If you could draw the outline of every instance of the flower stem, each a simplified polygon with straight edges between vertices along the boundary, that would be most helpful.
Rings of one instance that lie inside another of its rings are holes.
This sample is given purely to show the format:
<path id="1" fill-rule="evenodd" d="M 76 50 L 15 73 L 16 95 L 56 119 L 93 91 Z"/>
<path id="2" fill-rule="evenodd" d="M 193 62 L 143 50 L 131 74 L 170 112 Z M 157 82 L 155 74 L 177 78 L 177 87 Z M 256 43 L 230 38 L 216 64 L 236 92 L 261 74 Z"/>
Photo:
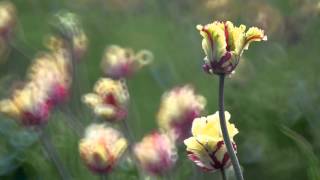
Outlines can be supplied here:
<path id="1" fill-rule="evenodd" d="M 219 77 L 219 116 L 221 129 L 223 136 L 224 142 L 225 144 L 232 163 L 235 174 L 236 179 L 239 180 L 244 180 L 240 166 L 239 162 L 232 145 L 227 128 L 224 111 L 224 84 L 225 76 L 224 74 L 220 74 Z"/>
<path id="2" fill-rule="evenodd" d="M 59 173 L 60 176 L 62 180 L 68 180 L 72 179 L 72 178 L 68 172 L 66 168 L 62 162 L 55 148 L 52 143 L 50 138 L 48 134 L 43 129 L 41 137 L 41 142 L 44 148 L 50 157 Z"/>
<path id="3" fill-rule="evenodd" d="M 227 180 L 226 175 L 224 168 L 222 168 L 220 169 L 221 175 L 221 179 L 223 180 Z"/>
<path id="4" fill-rule="evenodd" d="M 101 175 L 100 176 L 100 180 L 107 180 L 108 179 L 107 175 L 103 174 Z"/>

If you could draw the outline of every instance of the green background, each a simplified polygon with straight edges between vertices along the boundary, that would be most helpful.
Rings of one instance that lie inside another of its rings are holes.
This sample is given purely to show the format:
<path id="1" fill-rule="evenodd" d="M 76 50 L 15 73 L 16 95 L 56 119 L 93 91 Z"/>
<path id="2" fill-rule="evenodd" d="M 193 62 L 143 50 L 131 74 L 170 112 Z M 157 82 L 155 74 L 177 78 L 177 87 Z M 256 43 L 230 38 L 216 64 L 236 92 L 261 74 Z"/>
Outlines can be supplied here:
<path id="1" fill-rule="evenodd" d="M 100 65 L 101 57 L 106 46 L 116 44 L 125 47 L 130 47 L 135 50 L 148 49 L 154 53 L 155 59 L 151 65 L 144 68 L 128 80 L 131 99 L 130 115 L 128 120 L 134 138 L 137 142 L 146 134 L 157 128 L 155 119 L 162 93 L 177 85 L 192 84 L 198 93 L 206 97 L 208 102 L 205 114 L 211 114 L 217 111 L 217 93 L 218 78 L 204 73 L 201 68 L 202 61 L 204 54 L 201 48 L 201 38 L 195 26 L 217 20 L 230 20 L 238 25 L 242 23 L 265 27 L 269 41 L 261 43 L 253 43 L 245 53 L 235 74 L 226 80 L 226 108 L 232 115 L 232 120 L 240 132 L 235 139 L 238 146 L 238 154 L 246 179 L 268 180 L 273 179 L 285 180 L 320 179 L 320 93 L 320 57 L 320 40 L 319 0 L 272 0 L 268 1 L 240 0 L 225 0 L 226 4 L 210 8 L 205 0 L 99 0 L 14 0 L 18 14 L 18 24 L 9 56 L 1 58 L 0 71 L 0 97 L 7 97 L 14 82 L 23 80 L 28 66 L 37 53 L 44 50 L 43 39 L 51 32 L 49 22 L 53 14 L 63 9 L 77 13 L 81 18 L 90 42 L 87 54 L 77 66 L 71 101 L 53 113 L 45 130 L 49 134 L 58 153 L 70 174 L 76 179 L 96 179 L 101 178 L 90 172 L 83 164 L 78 154 L 79 137 L 67 122 L 73 120 L 86 126 L 95 121 L 94 117 L 80 101 L 80 96 L 90 91 L 96 80 L 102 76 Z M 44 150 L 36 133 L 31 132 L 20 127 L 10 119 L 0 116 L 0 179 L 61 179 L 48 155 Z M 219 173 L 204 173 L 194 167 L 192 162 L 187 159 L 184 144 L 179 149 L 179 158 L 176 168 L 167 176 L 161 179 L 220 179 Z M 138 179 L 137 172 L 124 158 L 110 175 L 108 179 Z M 232 171 L 227 173 L 232 180 Z M 143 177 L 148 180 L 156 177 Z"/>

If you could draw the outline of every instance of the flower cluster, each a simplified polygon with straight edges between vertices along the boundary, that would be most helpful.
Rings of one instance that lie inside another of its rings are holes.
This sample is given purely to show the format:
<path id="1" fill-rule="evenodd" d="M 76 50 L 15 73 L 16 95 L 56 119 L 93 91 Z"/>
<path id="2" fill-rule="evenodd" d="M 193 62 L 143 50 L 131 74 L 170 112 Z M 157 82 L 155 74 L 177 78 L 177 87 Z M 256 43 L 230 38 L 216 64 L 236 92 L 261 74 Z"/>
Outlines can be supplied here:
<path id="1" fill-rule="evenodd" d="M 230 74 L 236 67 L 244 50 L 246 50 L 251 42 L 258 41 L 267 40 L 267 36 L 264 35 L 264 31 L 256 27 L 252 27 L 247 30 L 245 25 L 241 25 L 238 27 L 234 26 L 232 22 L 229 21 L 225 22 L 214 21 L 216 22 L 203 26 L 198 24 L 197 28 L 203 38 L 202 43 L 202 47 L 206 55 L 204 59 L 204 63 L 203 68 L 207 73 L 212 74 Z"/>
<path id="2" fill-rule="evenodd" d="M 149 64 L 151 63 L 153 59 L 153 55 L 150 51 L 146 50 L 142 50 L 137 53 L 135 53 L 132 49 L 128 49 L 120 47 L 116 45 L 112 45 L 106 49 L 103 58 L 101 62 L 101 66 L 104 73 L 106 75 L 109 77 L 117 79 L 122 78 L 127 78 L 134 74 L 137 71 L 144 66 Z"/>
<path id="3" fill-rule="evenodd" d="M 108 127 L 104 125 L 93 124 L 86 129 L 85 137 L 80 141 L 79 147 L 80 155 L 83 160 L 90 170 L 97 173 L 105 173 L 110 172 L 124 152 L 127 147 L 127 142 L 120 132 L 115 129 Z"/>
<path id="4" fill-rule="evenodd" d="M 125 49 L 115 45 L 106 48 L 101 64 L 104 73 L 107 77 L 99 79 L 94 86 L 92 93 L 85 94 L 82 98 L 83 103 L 84 103 L 93 110 L 94 114 L 106 121 L 113 122 L 124 121 L 128 114 L 129 94 L 125 81 L 125 79 L 132 75 L 142 67 L 150 63 L 153 59 L 153 54 L 146 50 L 142 50 L 135 54 L 132 49 Z M 122 153 L 118 154 L 118 156 L 111 158 L 106 154 L 106 150 L 114 147 L 108 147 L 113 145 L 112 142 L 105 147 L 105 151 L 100 148 L 104 158 L 90 158 L 94 151 L 83 153 L 83 141 L 80 144 L 80 152 L 82 157 L 90 157 L 88 158 L 84 158 L 90 169 L 96 172 L 106 173 L 110 171 L 114 164 L 114 162 Z M 102 146 L 97 144 L 97 142 L 91 142 L 97 146 Z M 112 127 L 111 123 L 107 125 Z M 91 154 L 85 156 L 82 154 Z M 133 151 L 131 147 L 129 151 Z M 162 154 L 162 151 L 158 152 Z"/>
<path id="5" fill-rule="evenodd" d="M 148 135 L 143 138 L 141 142 L 135 144 L 134 148 L 134 152 L 140 164 L 145 171 L 153 175 L 162 175 L 171 169 L 174 165 L 176 161 L 177 157 L 177 151 L 174 143 L 168 135 L 158 132 L 154 132 Z"/>
<path id="6" fill-rule="evenodd" d="M 97 81 L 94 87 L 93 93 L 89 93 L 83 96 L 82 101 L 90 107 L 97 116 L 109 121 L 116 121 L 123 120 L 127 115 L 127 107 L 129 99 L 129 94 L 125 85 L 124 81 L 118 80 L 114 80 L 107 78 L 102 78 Z"/>
<path id="7" fill-rule="evenodd" d="M 219 115 L 217 111 L 215 114 L 205 117 L 197 118 L 193 121 L 192 128 L 192 137 L 188 138 L 184 142 L 187 147 L 188 156 L 190 160 L 194 161 L 199 167 L 206 171 L 213 171 L 225 169 L 231 165 L 230 157 L 229 157 L 223 138 L 220 127 Z M 227 128 L 231 137 L 231 142 L 232 140 L 234 150 L 236 150 L 236 146 L 233 140 L 233 138 L 238 132 L 237 128 L 229 122 L 230 116 L 229 112 L 225 112 L 227 123 Z"/>
<path id="8" fill-rule="evenodd" d="M 204 109 L 206 104 L 206 100 L 203 96 L 195 94 L 194 89 L 189 85 L 184 85 L 186 86 L 176 87 L 169 91 L 164 93 L 162 97 L 159 111 L 157 115 L 158 124 L 160 128 L 161 128 L 170 134 L 173 138 L 179 142 L 183 141 L 186 138 L 190 135 L 190 133 L 192 122 L 195 118 L 201 115 L 201 113 Z"/>

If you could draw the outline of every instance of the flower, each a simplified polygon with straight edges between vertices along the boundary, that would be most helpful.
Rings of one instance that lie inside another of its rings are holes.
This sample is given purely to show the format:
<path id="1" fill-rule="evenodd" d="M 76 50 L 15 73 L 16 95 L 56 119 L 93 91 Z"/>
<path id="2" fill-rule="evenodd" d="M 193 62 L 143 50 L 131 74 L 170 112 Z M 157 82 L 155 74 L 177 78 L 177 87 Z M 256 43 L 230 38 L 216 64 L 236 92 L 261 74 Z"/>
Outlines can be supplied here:
<path id="1" fill-rule="evenodd" d="M 129 77 L 137 71 L 144 66 L 149 64 L 151 63 L 153 59 L 153 55 L 150 51 L 146 50 L 142 50 L 135 54 L 132 49 L 127 49 L 114 45 L 112 45 L 105 50 L 104 56 L 102 60 L 101 65 L 103 72 L 108 76 L 116 79 Z"/>
<path id="2" fill-rule="evenodd" d="M 70 71 L 70 58 L 68 54 L 64 51 L 59 51 L 51 53 L 43 53 L 38 56 L 33 63 L 29 69 L 28 74 L 29 80 L 32 81 L 38 85 L 39 89 L 47 94 L 48 100 L 52 105 L 56 105 L 65 102 L 69 95 L 69 89 L 71 85 L 71 80 L 72 82 Z"/>
<path id="3" fill-rule="evenodd" d="M 89 107 L 93 109 L 94 113 L 98 116 L 110 121 L 116 121 L 124 119 L 127 115 L 127 106 L 129 99 L 129 95 L 124 81 L 117 80 L 113 80 L 108 78 L 100 78 L 96 83 L 94 87 L 94 92 L 84 95 L 82 99 L 84 103 L 88 105 Z"/>
<path id="4" fill-rule="evenodd" d="M 160 108 L 157 115 L 157 119 L 159 126 L 173 136 L 174 139 L 180 142 L 187 138 L 190 134 L 192 122 L 195 118 L 199 116 L 204 109 L 206 104 L 206 100 L 203 96 L 195 94 L 194 89 L 189 85 L 184 85 L 186 86 L 176 87 L 169 91 L 164 93 L 161 100 Z"/>
<path id="5" fill-rule="evenodd" d="M 197 118 L 193 121 L 192 128 L 192 134 L 193 136 L 185 140 L 184 142 L 187 148 L 188 155 L 189 159 L 196 163 L 201 168 L 206 171 L 215 171 L 221 169 L 225 169 L 231 165 L 231 161 L 227 152 L 227 151 L 220 128 L 219 114 L 217 111 L 215 114 L 205 117 Z M 227 127 L 233 147 L 236 152 L 236 146 L 233 140 L 233 138 L 238 132 L 237 128 L 233 124 L 229 122 L 230 116 L 229 112 L 225 112 Z"/>
<path id="6" fill-rule="evenodd" d="M 79 17 L 75 14 L 70 12 L 62 11 L 58 13 L 54 16 L 54 17 L 51 24 L 53 29 L 55 33 L 48 38 L 46 43 L 47 47 L 51 50 L 58 50 L 62 49 L 69 50 L 72 55 L 73 59 L 79 60 L 83 57 L 86 51 L 87 51 L 88 41 L 87 37 L 83 29 L 82 24 Z"/>
<path id="7" fill-rule="evenodd" d="M 120 132 L 114 129 L 101 124 L 94 124 L 89 126 L 86 130 L 84 138 L 80 140 L 79 149 L 81 157 L 89 169 L 94 172 L 99 173 L 105 173 L 110 172 L 115 165 L 118 160 L 123 154 L 127 147 L 127 142 Z"/>
<path id="8" fill-rule="evenodd" d="M 166 134 L 162 134 L 158 132 L 154 132 L 154 133 L 148 135 L 143 138 L 141 142 L 137 143 L 134 147 L 134 153 L 140 164 L 143 169 L 147 172 L 153 175 L 162 175 L 173 167 L 176 161 L 177 157 L 177 153 L 175 145 L 171 140 Z"/>
<path id="9" fill-rule="evenodd" d="M 40 88 L 33 82 L 29 82 L 21 89 L 15 90 L 11 98 L 0 101 L 0 112 L 12 118 L 19 120 L 22 124 L 26 126 L 41 125 L 47 122 L 48 118 L 51 108 L 51 104 L 47 100 L 47 94 L 40 90 Z"/>
<path id="10" fill-rule="evenodd" d="M 230 74 L 236 67 L 244 50 L 248 49 L 250 43 L 256 41 L 267 40 L 267 36 L 264 35 L 264 31 L 256 27 L 250 27 L 245 33 L 246 27 L 245 25 L 241 25 L 238 27 L 234 26 L 232 22 L 228 21 L 224 22 L 215 21 L 214 23 L 208 24 L 204 26 L 198 24 L 197 28 L 203 38 L 202 43 L 202 47 L 206 55 L 204 59 L 204 63 L 203 68 L 207 73 L 212 74 Z"/>
<path id="11" fill-rule="evenodd" d="M 61 51 L 57 52 L 47 53 L 42 53 L 36 57 L 27 73 L 28 79 L 21 89 L 16 89 L 13 93 L 11 98 L 0 101 L 0 112 L 21 121 L 22 124 L 28 126 L 41 125 L 47 122 L 50 111 L 54 106 L 63 102 L 68 98 L 71 79 L 69 70 L 70 68 L 70 62 L 68 53 Z"/>
<path id="12" fill-rule="evenodd" d="M 6 39 L 10 36 L 13 29 L 16 24 L 17 19 L 16 15 L 16 11 L 15 7 L 12 3 L 8 1 L 5 1 L 0 3 L 0 34 L 1 38 Z"/>

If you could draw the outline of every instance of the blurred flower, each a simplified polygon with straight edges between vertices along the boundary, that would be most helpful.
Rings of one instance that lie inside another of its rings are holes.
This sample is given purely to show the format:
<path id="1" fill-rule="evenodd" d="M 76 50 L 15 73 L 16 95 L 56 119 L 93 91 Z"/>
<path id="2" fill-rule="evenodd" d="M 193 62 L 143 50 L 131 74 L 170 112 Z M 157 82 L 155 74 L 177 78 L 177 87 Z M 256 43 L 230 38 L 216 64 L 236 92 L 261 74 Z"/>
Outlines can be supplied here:
<path id="1" fill-rule="evenodd" d="M 87 50 L 88 40 L 81 23 L 79 18 L 76 14 L 68 12 L 62 11 L 55 15 L 52 21 L 52 26 L 55 32 L 55 34 L 50 36 L 47 40 L 46 44 L 49 49 L 54 50 L 65 49 L 69 49 L 71 54 L 72 54 L 72 58 L 75 58 L 76 60 L 80 60 L 84 55 Z"/>
<path id="2" fill-rule="evenodd" d="M 129 95 L 124 81 L 117 80 L 113 80 L 108 78 L 102 78 L 97 81 L 94 87 L 94 92 L 84 95 L 82 99 L 84 103 L 91 107 L 96 115 L 110 121 L 116 121 L 124 119 L 127 115 L 127 106 L 129 99 Z"/>
<path id="3" fill-rule="evenodd" d="M 176 161 L 177 157 L 177 153 L 174 142 L 172 142 L 170 138 L 166 134 L 162 134 L 158 132 L 155 132 L 151 134 L 144 137 L 141 142 L 137 143 L 134 147 L 134 152 L 140 164 L 145 171 L 153 175 L 162 175 L 171 169 L 174 165 Z"/>
<path id="4" fill-rule="evenodd" d="M 15 7 L 11 2 L 7 1 L 4 1 L 0 3 L 0 32 L 1 38 L 6 39 L 8 38 L 13 30 L 13 29 L 16 24 L 17 19 L 16 15 L 16 11 Z"/>
<path id="5" fill-rule="evenodd" d="M 254 41 L 268 40 L 264 33 L 264 31 L 258 28 L 254 27 L 249 28 L 247 32 L 245 32 L 246 26 L 242 25 L 235 27 L 232 22 L 228 21 L 224 22 L 215 21 L 214 23 L 208 24 L 204 26 L 198 24 L 197 28 L 200 32 L 203 38 L 202 45 L 203 49 L 205 52 L 206 56 L 204 59 L 204 63 L 203 67 L 206 72 L 210 74 L 229 74 L 235 69 L 244 50 L 248 48 L 249 44 Z"/>
<path id="6" fill-rule="evenodd" d="M 37 84 L 40 90 L 47 94 L 48 100 L 52 105 L 59 104 L 65 102 L 69 95 L 69 89 L 71 84 L 70 65 L 70 60 L 69 54 L 63 51 L 51 53 L 44 53 L 39 55 L 35 60 L 31 66 L 28 73 L 29 80 Z"/>
<path id="7" fill-rule="evenodd" d="M 0 101 L 0 112 L 5 114 L 20 121 L 24 125 L 29 126 L 36 125 L 40 125 L 46 122 L 50 113 L 51 105 L 47 100 L 46 94 L 33 82 L 29 82 L 21 89 L 15 90 L 11 98 Z"/>
<path id="8" fill-rule="evenodd" d="M 195 118 L 201 115 L 201 113 L 204 109 L 206 104 L 206 100 L 203 96 L 195 94 L 194 89 L 189 85 L 184 85 L 186 86 L 176 87 L 169 91 L 163 94 L 161 101 L 160 108 L 157 117 L 158 123 L 160 127 L 166 131 L 176 140 L 180 142 L 187 138 L 190 134 L 192 122 Z"/>
<path id="9" fill-rule="evenodd" d="M 192 128 L 192 134 L 193 136 L 185 140 L 184 142 L 187 147 L 188 156 L 190 160 L 194 162 L 205 171 L 213 171 L 226 168 L 231 165 L 231 162 L 225 145 L 220 127 L 219 115 L 217 111 L 215 114 L 205 117 L 197 118 L 193 121 Z M 232 141 L 234 150 L 236 151 L 236 146 L 233 140 L 233 138 L 238 132 L 237 128 L 233 124 L 229 123 L 230 115 L 227 111 L 225 113 L 227 124 L 227 126 L 231 140 Z"/>
<path id="10" fill-rule="evenodd" d="M 105 50 L 105 53 L 101 63 L 101 66 L 104 73 L 109 77 L 118 79 L 119 78 L 125 78 L 130 76 L 140 69 L 142 67 L 151 63 L 153 59 L 153 55 L 150 51 L 144 50 L 142 50 L 135 54 L 132 49 L 125 49 L 115 45 L 112 45 Z"/>
<path id="11" fill-rule="evenodd" d="M 105 173 L 110 172 L 115 165 L 117 161 L 123 154 L 127 147 L 127 142 L 120 132 L 114 129 L 109 127 L 105 127 L 105 125 L 93 124 L 86 129 L 85 137 L 80 141 L 79 147 L 80 155 L 83 160 L 90 170 L 97 173 Z"/>
<path id="12" fill-rule="evenodd" d="M 9 42 L 11 38 L 13 33 L 12 33 L 16 24 L 17 20 L 16 11 L 15 6 L 9 1 L 2 1 L 4 2 L 0 2 L 0 64 L 6 62 L 8 54 L 9 54 L 10 50 L 10 46 Z"/>

